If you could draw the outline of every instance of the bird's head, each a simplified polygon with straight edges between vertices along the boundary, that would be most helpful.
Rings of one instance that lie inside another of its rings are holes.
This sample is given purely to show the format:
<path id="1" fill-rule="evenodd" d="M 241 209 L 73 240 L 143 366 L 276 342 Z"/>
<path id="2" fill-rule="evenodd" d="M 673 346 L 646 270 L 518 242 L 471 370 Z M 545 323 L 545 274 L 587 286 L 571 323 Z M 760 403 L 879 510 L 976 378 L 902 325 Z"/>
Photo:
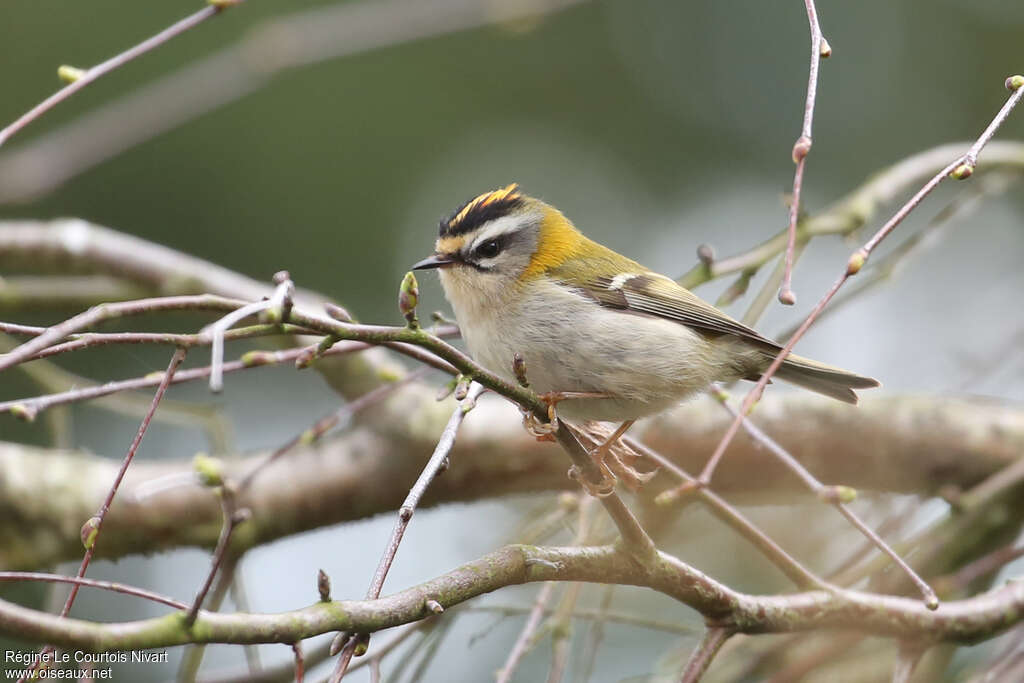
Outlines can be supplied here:
<path id="1" fill-rule="evenodd" d="M 442 219 L 434 254 L 414 265 L 413 269 L 440 268 L 442 283 L 450 295 L 452 286 L 475 289 L 480 297 L 485 297 L 503 288 L 510 288 L 543 275 L 573 257 L 584 238 L 561 212 L 542 201 L 524 194 L 513 184 L 480 195 L 464 203 L 447 218 Z"/>

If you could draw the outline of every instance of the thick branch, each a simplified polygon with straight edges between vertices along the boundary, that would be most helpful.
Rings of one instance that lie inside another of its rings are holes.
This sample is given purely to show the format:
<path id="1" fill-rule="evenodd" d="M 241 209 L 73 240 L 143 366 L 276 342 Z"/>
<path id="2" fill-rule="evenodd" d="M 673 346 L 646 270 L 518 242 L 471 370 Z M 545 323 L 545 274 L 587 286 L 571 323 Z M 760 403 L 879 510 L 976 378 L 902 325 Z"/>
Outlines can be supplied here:
<path id="1" fill-rule="evenodd" d="M 372 632 L 432 616 L 426 602 L 431 599 L 446 609 L 472 598 L 506 586 L 537 581 L 575 581 L 611 583 L 649 587 L 690 606 L 720 626 L 746 633 L 787 632 L 826 628 L 844 628 L 897 637 L 924 637 L 934 641 L 972 642 L 989 637 L 1017 623 L 1024 615 L 1024 582 L 1014 582 L 967 600 L 945 603 L 938 612 L 931 612 L 915 600 L 849 591 L 828 592 L 816 591 L 784 596 L 754 596 L 736 592 L 662 552 L 648 568 L 640 566 L 627 554 L 611 546 L 558 548 L 509 545 L 432 580 L 378 600 L 322 602 L 302 609 L 276 614 L 224 614 L 201 612 L 192 626 L 186 626 L 183 613 L 141 621 L 107 624 L 65 619 L 0 600 L 0 634 L 94 651 L 160 648 L 193 642 L 250 643 L 291 643 L 330 631 Z"/>
<path id="2" fill-rule="evenodd" d="M 929 494 L 950 483 L 965 489 L 1016 460 L 1024 449 L 1024 412 L 982 401 L 913 397 L 866 398 L 858 409 L 804 395 L 769 395 L 764 398 L 752 418 L 822 480 L 866 489 Z M 397 509 L 450 415 L 450 403 L 435 403 L 431 387 L 413 383 L 361 416 L 356 428 L 325 442 L 299 449 L 260 472 L 238 502 L 253 511 L 253 518 L 239 529 L 233 542 L 241 548 L 311 529 Z M 0 565 L 13 569 L 43 566 L 80 555 L 79 527 L 94 511 L 112 479 L 114 464 L 106 458 L 13 444 L 0 444 L 0 536 L 5 539 Z M 574 487 L 555 448 L 527 437 L 516 410 L 503 401 L 485 396 L 466 424 L 454 450 L 452 467 L 434 482 L 424 501 L 425 505 Z M 177 462 L 135 463 L 126 476 L 124 500 L 115 501 L 106 522 L 109 528 L 99 549 L 102 556 L 115 557 L 179 546 L 214 546 L 221 524 L 219 504 L 208 488 L 179 482 L 191 471 L 190 452 Z M 651 422 L 642 436 L 647 443 L 691 471 L 699 469 L 729 416 L 711 401 L 697 401 Z M 716 478 L 716 492 L 782 496 L 800 489 L 801 483 L 746 437 L 734 442 Z M 267 454 L 257 453 L 238 461 L 232 476 L 239 476 L 260 464 Z M 659 475 L 646 488 L 653 494 L 675 482 Z M 157 489 L 165 476 L 179 484 Z"/>

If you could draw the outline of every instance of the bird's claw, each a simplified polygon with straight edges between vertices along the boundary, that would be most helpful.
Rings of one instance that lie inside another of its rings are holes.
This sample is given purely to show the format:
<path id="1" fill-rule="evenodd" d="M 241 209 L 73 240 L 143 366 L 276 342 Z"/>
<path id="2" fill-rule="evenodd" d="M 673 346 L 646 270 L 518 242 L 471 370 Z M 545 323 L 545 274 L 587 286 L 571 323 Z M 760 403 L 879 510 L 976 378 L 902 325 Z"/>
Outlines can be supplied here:
<path id="1" fill-rule="evenodd" d="M 602 473 L 603 477 L 601 481 L 596 483 L 589 480 L 580 470 L 575 464 L 569 468 L 567 475 L 581 485 L 591 496 L 599 498 L 604 498 L 612 494 L 615 488 L 615 478 L 609 469 L 610 479 L 604 472 L 608 467 L 604 467 Z"/>

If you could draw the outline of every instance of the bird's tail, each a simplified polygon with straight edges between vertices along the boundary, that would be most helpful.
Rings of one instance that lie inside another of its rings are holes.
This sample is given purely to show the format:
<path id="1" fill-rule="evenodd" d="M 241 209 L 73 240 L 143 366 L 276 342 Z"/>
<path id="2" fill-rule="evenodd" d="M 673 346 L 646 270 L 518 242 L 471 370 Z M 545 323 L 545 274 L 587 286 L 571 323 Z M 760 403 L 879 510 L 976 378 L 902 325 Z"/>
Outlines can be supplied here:
<path id="1" fill-rule="evenodd" d="M 859 396 L 852 390 L 879 387 L 880 382 L 872 378 L 862 376 L 831 366 L 791 354 L 784 362 L 775 374 L 779 379 L 832 398 L 855 405 Z"/>

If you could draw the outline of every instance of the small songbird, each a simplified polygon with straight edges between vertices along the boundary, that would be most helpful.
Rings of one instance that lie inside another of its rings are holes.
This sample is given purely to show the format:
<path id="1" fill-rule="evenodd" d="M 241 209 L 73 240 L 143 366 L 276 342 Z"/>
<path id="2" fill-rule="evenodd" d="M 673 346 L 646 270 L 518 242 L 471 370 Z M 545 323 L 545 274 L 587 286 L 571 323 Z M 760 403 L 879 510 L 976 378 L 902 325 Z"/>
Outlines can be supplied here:
<path id="1" fill-rule="evenodd" d="M 441 222 L 434 254 L 414 265 L 414 269 L 436 268 L 472 357 L 490 371 L 512 379 L 514 355 L 521 354 L 532 389 L 565 399 L 557 407 L 558 414 L 569 419 L 623 422 L 615 439 L 636 419 L 663 411 L 716 382 L 758 379 L 782 347 L 712 306 L 673 281 L 584 236 L 560 211 L 540 200 L 524 195 L 515 184 L 474 197 Z M 856 389 L 879 386 L 876 380 L 790 354 L 774 377 L 848 403 L 857 403 Z"/>

